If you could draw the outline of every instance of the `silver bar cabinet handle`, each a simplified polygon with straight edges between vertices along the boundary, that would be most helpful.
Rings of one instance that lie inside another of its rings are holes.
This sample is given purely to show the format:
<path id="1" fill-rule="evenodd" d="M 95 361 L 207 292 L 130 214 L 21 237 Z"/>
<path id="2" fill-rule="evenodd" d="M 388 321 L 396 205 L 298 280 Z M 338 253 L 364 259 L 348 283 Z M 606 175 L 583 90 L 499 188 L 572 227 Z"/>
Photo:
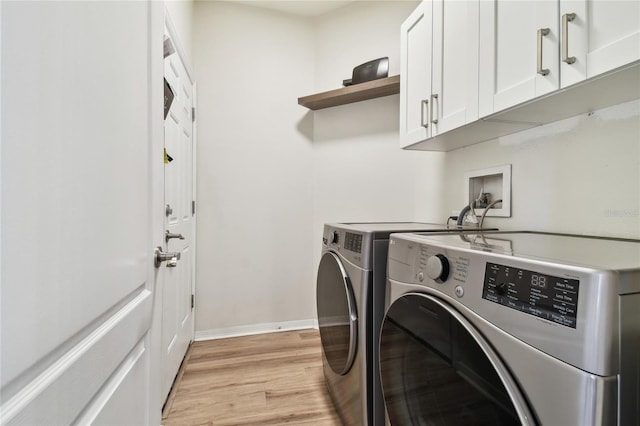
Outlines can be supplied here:
<path id="1" fill-rule="evenodd" d="M 425 128 L 428 128 L 428 122 L 425 122 L 425 107 L 429 106 L 428 105 L 428 101 L 429 100 L 425 99 L 421 101 L 421 126 Z"/>
<path id="2" fill-rule="evenodd" d="M 562 16 L 562 61 L 568 64 L 573 64 L 577 59 L 573 56 L 569 57 L 568 50 L 568 23 L 573 21 L 577 15 L 574 13 L 569 13 Z"/>
<path id="3" fill-rule="evenodd" d="M 543 50 L 542 46 L 543 42 L 542 38 L 550 33 L 550 28 L 542 28 L 537 31 L 538 36 L 537 51 L 537 73 L 545 76 L 549 74 L 549 69 L 542 69 L 543 63 L 542 65 L 543 59 Z"/>
<path id="4" fill-rule="evenodd" d="M 434 120 L 433 112 L 435 103 L 437 103 L 434 101 L 438 100 L 438 94 L 432 94 L 431 97 L 430 117 L 430 122 L 433 124 L 437 124 L 438 122 L 438 112 L 436 109 L 436 117 Z"/>

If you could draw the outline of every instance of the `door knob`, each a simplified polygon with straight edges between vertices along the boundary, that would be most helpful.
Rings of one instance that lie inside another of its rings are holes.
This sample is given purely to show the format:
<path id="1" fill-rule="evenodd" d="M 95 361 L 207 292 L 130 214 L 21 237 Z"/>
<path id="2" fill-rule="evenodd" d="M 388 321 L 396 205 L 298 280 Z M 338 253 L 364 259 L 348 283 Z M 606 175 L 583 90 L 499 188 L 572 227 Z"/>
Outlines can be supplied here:
<path id="1" fill-rule="evenodd" d="M 177 263 L 181 256 L 181 252 L 163 252 L 161 247 L 157 246 L 155 250 L 155 266 L 156 268 L 160 267 L 161 263 L 166 261 L 169 262 L 168 267 L 175 267 Z"/>
<path id="2" fill-rule="evenodd" d="M 165 241 L 167 242 L 171 239 L 177 238 L 178 239 L 183 240 L 185 239 L 183 235 L 178 233 L 170 233 L 169 230 L 166 230 L 165 237 Z"/>

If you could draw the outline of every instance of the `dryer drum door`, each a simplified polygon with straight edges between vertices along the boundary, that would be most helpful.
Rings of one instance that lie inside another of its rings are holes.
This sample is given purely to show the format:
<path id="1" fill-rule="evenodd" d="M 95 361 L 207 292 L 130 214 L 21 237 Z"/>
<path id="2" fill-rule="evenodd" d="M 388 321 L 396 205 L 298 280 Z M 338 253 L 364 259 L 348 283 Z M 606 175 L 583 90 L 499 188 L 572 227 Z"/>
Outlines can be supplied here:
<path id="1" fill-rule="evenodd" d="M 518 387 L 497 355 L 479 332 L 458 312 L 449 305 L 431 296 L 417 293 L 408 293 L 395 301 L 388 310 L 382 326 L 380 345 L 380 368 L 383 391 L 388 417 L 392 425 L 531 425 L 536 423 Z"/>
<path id="2" fill-rule="evenodd" d="M 351 282 L 338 256 L 332 252 L 326 252 L 322 257 L 320 262 L 317 279 L 317 310 L 321 342 L 325 356 L 331 368 L 336 374 L 343 375 L 348 372 L 354 362 L 357 346 L 357 311 Z"/>

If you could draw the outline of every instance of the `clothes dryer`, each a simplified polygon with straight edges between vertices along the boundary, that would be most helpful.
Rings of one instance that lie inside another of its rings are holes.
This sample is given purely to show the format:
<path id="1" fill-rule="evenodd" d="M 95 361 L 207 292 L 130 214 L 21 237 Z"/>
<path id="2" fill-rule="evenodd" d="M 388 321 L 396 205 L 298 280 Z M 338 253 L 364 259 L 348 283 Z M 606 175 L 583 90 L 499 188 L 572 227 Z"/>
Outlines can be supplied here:
<path id="1" fill-rule="evenodd" d="M 640 241 L 526 232 L 506 233 L 439 235 L 391 234 L 388 258 L 388 302 L 380 337 L 380 371 L 388 424 L 403 426 L 430 424 L 437 425 L 623 425 L 640 424 L 640 250 Z"/>
<path id="2" fill-rule="evenodd" d="M 422 223 L 345 223 L 324 225 L 322 251 L 317 278 L 317 313 L 323 352 L 323 370 L 328 389 L 336 409 L 345 425 L 365 425 L 378 426 L 384 424 L 384 410 L 378 370 L 377 352 L 379 333 L 385 306 L 386 270 L 389 235 L 393 232 L 465 232 L 469 229 Z"/>

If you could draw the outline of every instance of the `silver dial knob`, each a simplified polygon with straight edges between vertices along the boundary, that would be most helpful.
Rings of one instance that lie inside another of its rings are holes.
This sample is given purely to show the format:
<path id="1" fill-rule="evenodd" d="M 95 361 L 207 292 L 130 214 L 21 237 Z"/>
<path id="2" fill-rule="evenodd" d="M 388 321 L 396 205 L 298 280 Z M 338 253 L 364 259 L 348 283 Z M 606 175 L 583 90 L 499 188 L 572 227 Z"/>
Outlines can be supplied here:
<path id="1" fill-rule="evenodd" d="M 429 277 L 437 282 L 441 283 L 447 280 L 449 273 L 449 261 L 443 254 L 438 254 L 430 257 L 427 261 L 426 268 L 426 272 Z"/>
<path id="2" fill-rule="evenodd" d="M 337 244 L 339 241 L 339 235 L 338 231 L 332 231 L 329 237 L 329 244 Z"/>

